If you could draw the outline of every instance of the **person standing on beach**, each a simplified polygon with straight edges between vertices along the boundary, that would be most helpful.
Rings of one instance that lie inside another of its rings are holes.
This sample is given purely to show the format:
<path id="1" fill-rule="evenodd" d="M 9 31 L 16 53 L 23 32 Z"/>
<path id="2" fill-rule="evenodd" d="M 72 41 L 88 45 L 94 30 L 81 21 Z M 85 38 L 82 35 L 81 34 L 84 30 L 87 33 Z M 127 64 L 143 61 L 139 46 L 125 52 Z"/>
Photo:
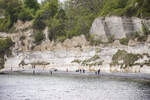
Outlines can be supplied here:
<path id="1" fill-rule="evenodd" d="M 98 75 L 100 75 L 100 68 L 97 72 Z"/>
<path id="2" fill-rule="evenodd" d="M 95 71 L 95 75 L 97 75 L 97 71 Z"/>
<path id="3" fill-rule="evenodd" d="M 50 71 L 51 76 L 53 74 L 51 70 Z"/>
<path id="4" fill-rule="evenodd" d="M 81 74 L 81 69 L 79 70 L 80 72 Z"/>
<path id="5" fill-rule="evenodd" d="M 83 69 L 83 73 L 85 73 L 85 69 Z"/>
<path id="6" fill-rule="evenodd" d="M 68 68 L 67 67 L 66 72 L 68 72 Z"/>

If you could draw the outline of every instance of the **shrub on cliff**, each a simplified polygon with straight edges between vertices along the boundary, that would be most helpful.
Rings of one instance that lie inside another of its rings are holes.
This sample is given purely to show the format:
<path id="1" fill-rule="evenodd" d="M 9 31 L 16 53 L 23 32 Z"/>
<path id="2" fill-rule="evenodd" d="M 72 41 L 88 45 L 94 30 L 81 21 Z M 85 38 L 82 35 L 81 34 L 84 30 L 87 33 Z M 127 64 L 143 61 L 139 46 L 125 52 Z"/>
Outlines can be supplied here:
<path id="1" fill-rule="evenodd" d="M 54 40 L 64 41 L 66 38 L 65 29 L 65 25 L 66 17 L 65 19 L 66 15 L 65 17 L 65 11 L 63 9 L 59 9 L 57 13 L 50 21 L 51 23 L 48 24 L 49 32 L 49 38 L 51 41 Z"/>
<path id="2" fill-rule="evenodd" d="M 150 31 L 147 25 L 143 22 L 142 23 L 142 30 L 144 35 L 146 36 L 150 34 Z"/>
<path id="3" fill-rule="evenodd" d="M 37 0 L 24 0 L 24 4 L 25 8 L 32 10 L 32 13 L 35 14 L 36 12 L 40 7 L 39 2 L 38 4 Z"/>
<path id="4" fill-rule="evenodd" d="M 42 41 L 43 39 L 44 41 L 44 37 L 45 37 L 43 33 L 41 31 L 37 31 L 36 33 L 35 31 L 34 38 L 35 42 L 37 45 L 41 43 Z"/>
<path id="5" fill-rule="evenodd" d="M 9 16 L 8 17 L 1 19 L 0 20 L 0 32 L 8 32 L 9 30 L 12 26 L 12 22 Z"/>
<path id="6" fill-rule="evenodd" d="M 43 30 L 46 26 L 43 16 L 43 11 L 39 10 L 37 13 L 33 22 L 33 28 L 39 30 Z"/>
<path id="7" fill-rule="evenodd" d="M 28 21 L 33 19 L 33 16 L 30 10 L 30 9 L 21 8 L 23 9 L 21 11 L 18 15 L 18 19 L 23 21 L 25 21 L 23 22 Z"/>
<path id="8" fill-rule="evenodd" d="M 128 53 L 127 51 L 123 50 L 119 50 L 113 55 L 112 60 L 113 61 L 112 64 L 115 65 L 125 65 L 125 67 L 132 66 L 136 63 L 134 62 L 143 57 L 142 55 L 138 54 Z M 119 62 L 122 61 L 121 63 Z"/>
<path id="9" fill-rule="evenodd" d="M 119 40 L 122 45 L 128 45 L 129 39 L 130 38 L 123 38 Z"/>
<path id="10" fill-rule="evenodd" d="M 142 32 L 135 32 L 132 37 L 133 39 L 137 39 L 137 41 L 142 42 L 148 41 L 147 40 L 149 34 L 150 36 L 150 30 L 149 30 L 147 25 L 143 22 L 142 23 Z M 141 35 L 140 36 L 140 34 L 141 34 Z"/>
<path id="11" fill-rule="evenodd" d="M 5 54 L 8 55 L 11 53 L 8 51 L 10 51 L 10 47 L 14 44 L 10 38 L 2 39 L 0 37 L 0 69 L 4 67 L 4 56 Z"/>
<path id="12" fill-rule="evenodd" d="M 2 39 L 0 37 L 0 54 L 2 55 L 6 53 L 8 50 L 9 52 L 9 48 L 14 44 L 10 38 Z"/>

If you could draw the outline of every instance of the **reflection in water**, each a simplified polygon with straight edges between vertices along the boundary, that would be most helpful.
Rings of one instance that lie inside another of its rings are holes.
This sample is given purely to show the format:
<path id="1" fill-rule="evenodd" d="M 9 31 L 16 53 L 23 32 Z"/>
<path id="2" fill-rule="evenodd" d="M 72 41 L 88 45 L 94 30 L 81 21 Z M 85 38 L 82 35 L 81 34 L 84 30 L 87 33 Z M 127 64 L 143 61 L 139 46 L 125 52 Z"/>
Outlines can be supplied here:
<path id="1" fill-rule="evenodd" d="M 80 76 L 44 76 L 36 75 L 38 76 L 26 75 L 0 75 L 0 100 L 149 100 L 150 98 L 150 82 L 133 81 L 129 80 L 125 80 L 109 79 L 96 77 Z"/>

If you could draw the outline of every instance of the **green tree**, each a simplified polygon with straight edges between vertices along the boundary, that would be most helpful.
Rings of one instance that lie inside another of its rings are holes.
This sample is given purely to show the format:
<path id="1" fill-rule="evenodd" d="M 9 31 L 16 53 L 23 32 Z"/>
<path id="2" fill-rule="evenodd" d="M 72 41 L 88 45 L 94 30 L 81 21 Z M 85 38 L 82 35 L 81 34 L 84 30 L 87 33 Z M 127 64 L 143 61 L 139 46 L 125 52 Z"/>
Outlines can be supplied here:
<path id="1" fill-rule="evenodd" d="M 51 41 L 54 40 L 58 40 L 62 41 L 66 38 L 65 33 L 65 26 L 66 16 L 65 11 L 61 8 L 60 8 L 55 16 L 50 20 L 48 21 L 50 22 L 48 26 L 49 28 L 49 38 Z"/>
<path id="2" fill-rule="evenodd" d="M 58 10 L 58 0 L 51 0 L 47 2 L 46 2 L 41 5 L 41 9 L 37 11 L 33 24 L 33 28 L 39 30 L 43 30 L 47 24 L 48 25 L 50 23 L 49 20 L 55 16 Z"/>
<path id="3" fill-rule="evenodd" d="M 103 0 L 102 8 L 99 15 L 102 16 L 109 16 L 113 15 L 118 16 L 125 16 L 130 17 L 134 16 L 139 17 L 149 17 L 150 15 L 150 0 Z"/>
<path id="4" fill-rule="evenodd" d="M 0 9 L 3 9 L 5 18 L 3 20 L 2 19 L 0 24 L 1 28 L 0 26 L 0 31 L 8 31 L 13 25 L 17 20 L 18 18 L 18 12 L 19 14 L 22 8 L 22 4 L 20 0 L 0 0 Z"/>
<path id="5" fill-rule="evenodd" d="M 38 0 L 24 0 L 25 9 L 26 8 L 28 8 L 32 10 L 34 14 L 40 7 L 40 6 L 38 2 L 36 1 Z"/>
<path id="6" fill-rule="evenodd" d="M 140 17 L 149 17 L 150 15 L 150 5 L 149 7 L 150 3 L 150 0 L 137 0 L 136 1 L 138 4 L 137 8 L 138 6 L 137 16 Z"/>
<path id="7" fill-rule="evenodd" d="M 23 22 L 28 21 L 33 19 L 33 16 L 30 10 L 31 9 L 24 8 L 23 7 L 21 11 L 18 15 L 18 19 L 23 21 L 25 21 Z"/>
<path id="8" fill-rule="evenodd" d="M 37 30 L 43 30 L 46 26 L 45 20 L 43 15 L 43 11 L 42 10 L 38 10 L 40 11 L 37 11 L 37 13 L 33 22 L 33 28 Z"/>
<path id="9" fill-rule="evenodd" d="M 87 36 L 89 35 L 89 31 L 92 23 L 95 18 L 97 17 L 99 12 L 101 8 L 101 4 L 102 0 L 69 0 L 65 2 L 65 10 L 67 19 L 66 24 L 66 29 L 65 27 L 66 36 L 69 38 L 73 38 L 71 37 L 75 36 L 82 34 L 85 34 Z"/>

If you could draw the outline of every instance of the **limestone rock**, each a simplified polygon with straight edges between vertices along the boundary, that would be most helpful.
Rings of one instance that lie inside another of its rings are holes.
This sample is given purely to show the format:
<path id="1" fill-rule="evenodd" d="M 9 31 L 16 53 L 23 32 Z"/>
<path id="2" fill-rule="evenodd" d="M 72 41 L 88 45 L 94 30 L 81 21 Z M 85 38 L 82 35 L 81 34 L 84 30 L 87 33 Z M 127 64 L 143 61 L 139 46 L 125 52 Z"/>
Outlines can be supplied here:
<path id="1" fill-rule="evenodd" d="M 137 42 L 133 40 L 130 39 L 128 44 L 129 46 L 133 46 L 137 45 Z"/>
<path id="2" fill-rule="evenodd" d="M 19 20 L 18 20 L 16 24 L 15 23 L 16 31 L 22 31 L 28 28 L 31 28 L 32 24 L 32 21 L 26 21 L 25 23 Z"/>
<path id="3" fill-rule="evenodd" d="M 84 35 L 80 35 L 82 36 L 78 36 L 71 38 L 73 39 L 66 39 L 63 43 L 64 46 L 68 48 L 81 47 L 87 46 L 89 43 L 86 39 Z"/>
<path id="4" fill-rule="evenodd" d="M 103 42 L 108 42 L 108 40 L 109 38 L 118 39 L 126 38 L 127 36 L 131 36 L 132 34 L 136 32 L 140 32 L 142 35 L 142 22 L 144 22 L 148 27 L 149 29 L 150 25 L 150 21 L 146 20 L 147 19 L 142 19 L 134 17 L 129 18 L 125 17 L 122 17 L 113 16 L 109 17 L 104 17 L 106 18 L 100 17 L 96 19 L 95 20 L 92 25 L 90 32 L 91 35 L 94 35 L 96 40 L 101 40 Z"/>
<path id="5" fill-rule="evenodd" d="M 140 70 L 141 73 L 150 73 L 150 66 L 148 66 L 144 65 Z"/>
<path id="6" fill-rule="evenodd" d="M 66 39 L 63 43 L 64 46 L 68 48 L 72 47 L 71 46 L 71 40 L 70 39 Z"/>
<path id="7" fill-rule="evenodd" d="M 148 43 L 150 43 L 150 35 L 148 35 L 147 40 Z"/>
<path id="8" fill-rule="evenodd" d="M 136 66 L 132 66 L 131 72 L 133 73 L 137 73 L 140 72 L 140 66 L 138 65 L 134 65 Z"/>
<path id="9" fill-rule="evenodd" d="M 115 40 L 113 43 L 113 46 L 120 46 L 121 45 L 119 40 Z"/>
<path id="10" fill-rule="evenodd" d="M 44 36 L 45 34 L 45 39 L 48 40 L 49 40 L 48 33 L 48 28 L 47 26 L 43 32 Z"/>
<path id="11" fill-rule="evenodd" d="M 90 31 L 91 35 L 95 35 L 94 36 L 96 40 L 100 39 L 101 41 L 106 42 L 108 41 L 107 35 L 105 29 L 105 23 L 102 17 L 95 19 L 94 24 L 93 22 L 92 27 Z"/>

